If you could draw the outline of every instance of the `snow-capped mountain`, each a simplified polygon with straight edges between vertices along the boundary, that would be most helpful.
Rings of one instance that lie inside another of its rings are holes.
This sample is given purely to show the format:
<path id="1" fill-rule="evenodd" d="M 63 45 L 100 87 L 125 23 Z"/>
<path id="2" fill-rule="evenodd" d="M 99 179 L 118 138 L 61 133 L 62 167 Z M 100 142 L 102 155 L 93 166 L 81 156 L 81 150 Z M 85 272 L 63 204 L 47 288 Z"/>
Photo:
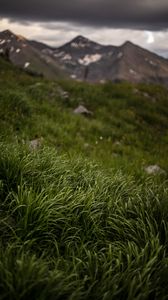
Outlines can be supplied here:
<path id="1" fill-rule="evenodd" d="M 11 62 L 21 67 L 35 72 L 40 73 L 49 78 L 54 78 L 60 74 L 71 77 L 72 79 L 81 80 L 85 80 L 91 82 L 99 82 L 112 81 L 116 82 L 120 81 L 141 82 L 147 82 L 168 84 L 168 60 L 136 45 L 130 42 L 126 42 L 122 45 L 118 47 L 109 45 L 109 46 L 101 45 L 81 36 L 77 36 L 76 38 L 62 46 L 61 47 L 53 48 L 37 41 L 30 41 L 20 36 L 14 34 L 9 31 L 4 31 L 0 33 L 0 53 L 8 52 L 9 58 Z"/>

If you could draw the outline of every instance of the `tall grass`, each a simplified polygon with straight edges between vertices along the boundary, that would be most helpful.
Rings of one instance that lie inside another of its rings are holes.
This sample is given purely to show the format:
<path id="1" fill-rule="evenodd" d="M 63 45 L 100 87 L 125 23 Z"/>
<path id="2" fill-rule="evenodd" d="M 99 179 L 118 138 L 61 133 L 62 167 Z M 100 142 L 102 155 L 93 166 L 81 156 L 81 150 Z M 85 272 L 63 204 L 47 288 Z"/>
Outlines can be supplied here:
<path id="1" fill-rule="evenodd" d="M 167 89 L 159 86 L 141 85 L 134 86 L 126 83 L 116 85 L 109 83 L 101 85 L 93 85 L 68 81 L 49 82 L 40 78 L 27 75 L 0 58 L 0 202 L 0 299 L 7 300 L 57 300 L 91 300 L 135 300 L 168 300 L 168 206 L 167 201 L 168 191 L 167 186 L 168 164 L 167 154 L 168 128 Z M 147 176 L 144 168 L 151 164 L 157 164 L 166 171 L 163 175 Z M 72 112 L 80 103 L 93 112 L 92 117 L 78 116 Z M 30 140 L 39 138 L 42 146 L 34 151 L 30 150 Z M 68 98 L 64 99 L 61 95 L 60 90 L 68 92 Z"/>
<path id="2" fill-rule="evenodd" d="M 131 299 L 167 299 L 166 275 L 168 271 L 167 266 L 167 244 L 168 240 L 167 231 L 167 191 L 166 182 L 159 186 L 150 179 L 140 184 L 136 183 L 131 176 L 127 176 L 119 172 L 115 173 L 102 171 L 95 165 L 88 161 L 81 158 L 70 158 L 66 156 L 60 156 L 53 150 L 46 148 L 30 153 L 25 147 L 4 145 L 0 146 L 2 154 L 0 158 L 0 182 L 1 206 L 0 217 L 1 229 L 0 242 L 1 246 L 0 257 L 0 279 L 1 299 Z"/>

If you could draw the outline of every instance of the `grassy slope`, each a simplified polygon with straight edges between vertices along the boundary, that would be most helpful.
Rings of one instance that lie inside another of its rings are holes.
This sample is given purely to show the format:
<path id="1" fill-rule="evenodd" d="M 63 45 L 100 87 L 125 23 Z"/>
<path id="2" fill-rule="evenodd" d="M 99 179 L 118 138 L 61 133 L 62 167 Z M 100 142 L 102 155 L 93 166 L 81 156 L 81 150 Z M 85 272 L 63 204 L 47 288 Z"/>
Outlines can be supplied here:
<path id="1" fill-rule="evenodd" d="M 0 187 L 1 203 L 0 218 L 1 242 L 0 261 L 0 299 L 156 299 L 167 299 L 167 276 L 168 272 L 167 225 L 167 175 L 158 176 L 151 178 L 146 175 L 143 168 L 147 165 L 157 163 L 168 172 L 167 148 L 168 130 L 167 120 L 168 114 L 168 97 L 165 88 L 140 85 L 136 87 L 126 84 L 117 85 L 107 84 L 100 86 L 69 82 L 49 82 L 26 75 L 0 60 L 0 132 L 1 136 L 0 153 Z M 73 115 L 73 110 L 81 102 L 94 112 L 91 118 Z M 28 142 L 36 136 L 43 137 L 43 148 L 33 152 L 29 150 Z M 62 99 L 59 92 L 60 87 L 69 92 L 69 100 Z"/>
<path id="2" fill-rule="evenodd" d="M 7 65 L 3 67 L 10 69 L 6 71 L 1 70 L 2 75 L 5 72 L 5 76 L 0 76 L 0 112 L 1 116 L 0 121 L 1 134 L 11 140 L 24 140 L 28 141 L 35 138 L 35 136 L 42 137 L 45 145 L 54 145 L 59 152 L 80 153 L 104 164 L 109 167 L 124 168 L 129 171 L 133 169 L 140 170 L 146 165 L 151 164 L 158 164 L 163 168 L 168 170 L 167 148 L 168 134 L 168 127 L 167 123 L 168 115 L 168 101 L 167 90 L 161 87 L 146 86 L 140 85 L 137 88 L 140 92 L 135 92 L 136 87 L 126 84 L 117 85 L 107 84 L 98 86 L 79 83 L 66 82 L 49 82 L 28 76 L 15 69 L 11 72 L 11 68 Z M 94 113 L 93 117 L 89 118 L 74 115 L 73 110 L 77 105 L 82 103 Z M 58 86 L 69 92 L 69 100 L 65 100 L 59 95 Z M 143 93 L 147 93 L 150 97 L 145 97 Z"/>

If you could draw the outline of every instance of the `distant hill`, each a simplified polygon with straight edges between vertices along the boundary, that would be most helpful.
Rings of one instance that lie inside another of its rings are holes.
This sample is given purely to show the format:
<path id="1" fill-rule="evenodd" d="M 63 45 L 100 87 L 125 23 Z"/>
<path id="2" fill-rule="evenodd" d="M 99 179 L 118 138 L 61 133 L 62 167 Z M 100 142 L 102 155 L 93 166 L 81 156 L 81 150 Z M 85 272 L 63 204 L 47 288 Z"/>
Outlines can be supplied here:
<path id="1" fill-rule="evenodd" d="M 128 41 L 118 47 L 109 45 L 109 46 L 100 45 L 82 36 L 77 36 L 76 38 L 62 46 L 57 48 L 53 48 L 37 41 L 30 41 L 21 36 L 15 35 L 7 30 L 0 33 L 0 53 L 8 51 L 10 61 L 16 65 L 28 70 L 31 70 L 48 78 L 52 78 L 53 79 L 59 76 L 68 76 L 74 79 L 81 81 L 85 80 L 91 82 L 100 82 L 111 81 L 116 82 L 127 81 L 137 83 L 141 82 L 150 83 L 168 84 L 168 60 L 160 56 L 138 46 Z"/>

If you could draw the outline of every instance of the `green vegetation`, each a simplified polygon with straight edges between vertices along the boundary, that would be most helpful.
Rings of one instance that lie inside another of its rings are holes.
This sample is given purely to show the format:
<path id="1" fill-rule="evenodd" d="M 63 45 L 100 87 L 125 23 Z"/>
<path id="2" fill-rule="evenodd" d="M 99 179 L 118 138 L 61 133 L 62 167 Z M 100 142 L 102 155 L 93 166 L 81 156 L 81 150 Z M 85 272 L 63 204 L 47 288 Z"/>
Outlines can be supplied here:
<path id="1" fill-rule="evenodd" d="M 100 85 L 66 81 L 49 82 L 41 78 L 31 76 L 0 59 L 0 196 L 1 201 L 0 214 L 0 299 L 7 300 L 46 300 L 79 300 L 91 299 L 102 300 L 140 300 L 149 299 L 166 300 L 168 293 L 168 190 L 167 186 L 168 172 L 168 94 L 165 88 L 158 86 L 139 85 L 133 86 L 127 83 L 117 84 L 108 83 Z M 146 175 L 145 166 L 158 164 L 166 172 L 162 174 Z M 73 111 L 80 103 L 93 112 L 92 116 L 75 115 Z M 38 149 L 32 149 L 30 142 L 35 139 L 39 141 Z M 66 91 L 69 97 L 64 97 Z"/>

